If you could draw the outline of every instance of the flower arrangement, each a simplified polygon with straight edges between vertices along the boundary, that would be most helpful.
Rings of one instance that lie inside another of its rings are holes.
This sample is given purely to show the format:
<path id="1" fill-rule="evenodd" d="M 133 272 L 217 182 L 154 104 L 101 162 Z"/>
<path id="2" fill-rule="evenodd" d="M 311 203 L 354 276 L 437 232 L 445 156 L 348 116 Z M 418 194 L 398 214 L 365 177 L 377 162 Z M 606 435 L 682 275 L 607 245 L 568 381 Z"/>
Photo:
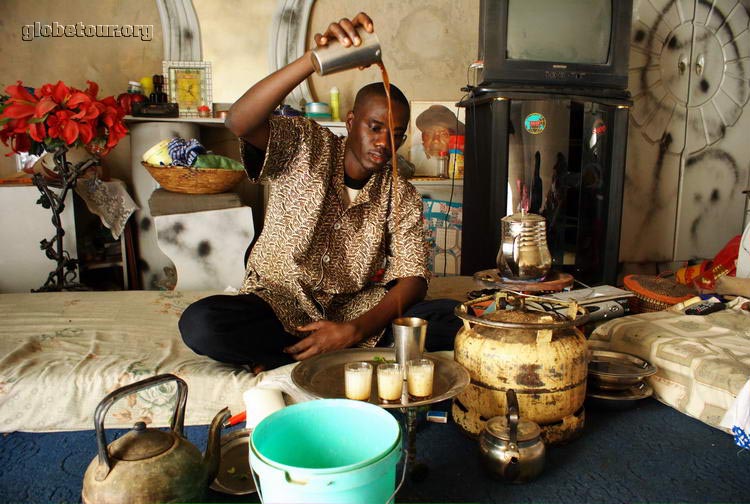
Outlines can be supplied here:
<path id="1" fill-rule="evenodd" d="M 87 81 L 89 87 L 84 91 L 65 85 L 61 80 L 54 84 L 45 84 L 35 89 L 26 88 L 19 80 L 16 85 L 9 85 L 5 90 L 8 96 L 0 103 L 0 140 L 13 151 L 7 155 L 22 152 L 40 153 L 42 149 L 52 152 L 64 147 L 83 146 L 91 153 L 100 156 L 106 155 L 128 132 L 123 122 L 125 112 L 112 95 L 98 100 L 97 96 L 99 87 L 95 82 Z"/>

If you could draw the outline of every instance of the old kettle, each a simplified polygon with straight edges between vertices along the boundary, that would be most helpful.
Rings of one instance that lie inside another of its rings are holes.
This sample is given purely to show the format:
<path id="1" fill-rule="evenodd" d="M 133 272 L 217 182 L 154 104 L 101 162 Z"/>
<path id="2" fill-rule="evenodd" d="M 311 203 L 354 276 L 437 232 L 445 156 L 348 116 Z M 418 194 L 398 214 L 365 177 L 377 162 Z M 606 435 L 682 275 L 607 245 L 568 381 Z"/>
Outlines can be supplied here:
<path id="1" fill-rule="evenodd" d="M 541 438 L 541 429 L 535 422 L 520 419 L 518 402 L 514 389 L 509 389 L 506 393 L 508 408 L 507 416 L 497 416 L 487 421 L 486 425 L 479 438 L 481 459 L 484 466 L 493 476 L 510 483 L 522 483 L 532 480 L 543 471 L 545 459 L 545 445 Z"/>
<path id="2" fill-rule="evenodd" d="M 85 504 L 180 502 L 191 502 L 203 499 L 204 493 L 218 472 L 220 455 L 220 441 L 221 425 L 230 415 L 227 407 L 220 411 L 213 420 L 210 426 L 205 456 L 186 439 L 183 433 L 185 409 L 187 398 L 187 384 L 181 379 L 171 374 L 163 374 L 134 383 L 114 391 L 106 396 L 97 407 L 95 413 L 95 425 L 98 448 L 98 456 L 92 460 L 83 478 L 82 499 Z M 133 429 L 107 446 L 103 425 L 105 416 L 110 407 L 118 400 L 143 389 L 170 381 L 177 382 L 178 396 L 169 431 L 146 427 L 144 422 L 137 422 Z"/>

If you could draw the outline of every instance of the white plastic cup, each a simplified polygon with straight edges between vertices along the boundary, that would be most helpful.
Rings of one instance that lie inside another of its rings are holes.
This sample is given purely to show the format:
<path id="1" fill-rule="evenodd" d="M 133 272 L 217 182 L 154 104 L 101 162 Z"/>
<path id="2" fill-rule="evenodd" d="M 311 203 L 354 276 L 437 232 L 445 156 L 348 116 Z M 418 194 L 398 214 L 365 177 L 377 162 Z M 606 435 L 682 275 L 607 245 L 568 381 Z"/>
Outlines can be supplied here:
<path id="1" fill-rule="evenodd" d="M 255 387 L 245 391 L 243 394 L 246 410 L 246 428 L 252 430 L 265 418 L 276 411 L 283 409 L 286 405 L 281 391 L 274 389 L 267 389 Z"/>
<path id="2" fill-rule="evenodd" d="M 371 393 L 373 368 L 372 365 L 366 362 L 350 362 L 345 364 L 344 370 L 345 388 L 345 394 L 348 399 L 369 401 Z"/>

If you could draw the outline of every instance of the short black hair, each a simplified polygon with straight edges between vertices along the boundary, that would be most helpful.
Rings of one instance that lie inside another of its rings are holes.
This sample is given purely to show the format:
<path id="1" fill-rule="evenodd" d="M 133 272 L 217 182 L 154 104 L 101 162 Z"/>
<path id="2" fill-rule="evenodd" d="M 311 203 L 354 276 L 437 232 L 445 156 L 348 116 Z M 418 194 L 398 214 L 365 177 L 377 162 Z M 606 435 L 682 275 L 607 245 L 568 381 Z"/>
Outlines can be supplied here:
<path id="1" fill-rule="evenodd" d="M 353 110 L 356 111 L 361 104 L 372 97 L 377 96 L 385 97 L 387 96 L 383 82 L 373 82 L 362 87 L 357 93 L 354 103 Z M 409 101 L 401 90 L 393 84 L 390 84 L 390 90 L 391 100 L 404 106 L 409 114 L 410 116 L 410 108 Z"/>

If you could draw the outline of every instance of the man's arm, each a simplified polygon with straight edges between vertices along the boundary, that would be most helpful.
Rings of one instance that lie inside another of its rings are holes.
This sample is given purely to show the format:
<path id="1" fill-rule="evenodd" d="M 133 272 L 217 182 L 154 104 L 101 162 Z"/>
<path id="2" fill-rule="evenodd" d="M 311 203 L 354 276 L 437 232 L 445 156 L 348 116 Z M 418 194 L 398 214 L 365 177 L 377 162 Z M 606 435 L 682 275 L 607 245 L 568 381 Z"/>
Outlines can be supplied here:
<path id="1" fill-rule="evenodd" d="M 353 346 L 366 338 L 378 333 L 382 330 L 396 318 L 402 315 L 410 306 L 424 299 L 427 289 L 427 283 L 425 279 L 420 277 L 405 277 L 398 280 L 377 305 L 354 320 L 342 323 L 324 320 L 313 322 L 298 329 L 302 331 L 311 331 L 311 334 L 292 346 L 285 348 L 285 352 L 291 354 L 297 360 L 303 360 L 318 354 Z"/>
<path id="2" fill-rule="evenodd" d="M 312 74 L 314 70 L 309 50 L 301 57 L 263 79 L 246 91 L 241 98 L 232 105 L 228 112 L 225 125 L 232 133 L 244 139 L 257 148 L 267 150 L 269 135 L 269 115 L 293 89 Z M 316 46 L 326 46 L 331 38 L 336 38 L 343 46 L 358 45 L 362 42 L 357 35 L 355 27 L 362 26 L 370 33 L 374 30 L 372 20 L 365 13 L 359 13 L 351 21 L 344 18 L 340 22 L 330 24 L 325 33 L 314 35 Z"/>

